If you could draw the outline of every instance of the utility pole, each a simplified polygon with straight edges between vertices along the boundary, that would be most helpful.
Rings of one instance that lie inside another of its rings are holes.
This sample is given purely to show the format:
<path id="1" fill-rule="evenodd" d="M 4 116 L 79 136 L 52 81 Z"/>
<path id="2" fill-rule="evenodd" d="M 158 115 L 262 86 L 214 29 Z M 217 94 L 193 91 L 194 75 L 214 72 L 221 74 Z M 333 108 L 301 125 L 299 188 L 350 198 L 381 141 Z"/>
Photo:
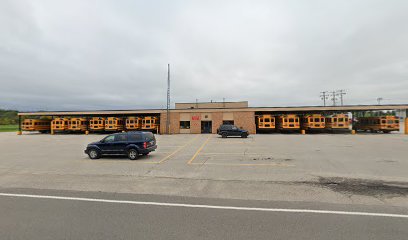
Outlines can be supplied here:
<path id="1" fill-rule="evenodd" d="M 377 100 L 378 105 L 381 105 L 381 101 L 384 100 L 382 97 L 378 97 Z"/>
<path id="2" fill-rule="evenodd" d="M 332 99 L 331 99 L 333 102 L 333 106 L 336 106 L 336 96 L 337 98 L 336 93 L 337 92 L 333 91 L 331 93 Z"/>
<path id="3" fill-rule="evenodd" d="M 338 90 L 337 92 L 337 96 L 338 94 L 340 96 L 341 106 L 343 106 L 343 95 L 347 94 L 346 93 L 346 91 L 344 90 Z"/>
<path id="4" fill-rule="evenodd" d="M 168 64 L 168 68 L 167 85 L 167 101 L 166 118 L 166 134 L 170 134 L 170 64 Z"/>
<path id="5" fill-rule="evenodd" d="M 323 101 L 325 107 L 326 105 L 326 101 L 328 98 L 327 94 L 328 96 L 328 91 L 322 91 L 320 96 Z"/>

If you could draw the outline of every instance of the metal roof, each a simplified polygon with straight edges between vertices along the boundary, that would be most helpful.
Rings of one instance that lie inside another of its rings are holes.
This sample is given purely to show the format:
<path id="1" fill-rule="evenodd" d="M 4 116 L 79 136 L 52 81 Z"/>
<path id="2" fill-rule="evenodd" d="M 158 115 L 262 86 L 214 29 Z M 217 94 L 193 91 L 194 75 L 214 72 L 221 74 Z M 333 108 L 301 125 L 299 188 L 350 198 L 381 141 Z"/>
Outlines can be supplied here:
<path id="1" fill-rule="evenodd" d="M 389 104 L 385 105 L 356 105 L 334 106 L 304 106 L 282 107 L 259 107 L 237 108 L 205 108 L 171 109 L 170 112 L 203 112 L 201 113 L 208 112 L 317 112 L 322 111 L 333 112 L 362 111 L 389 110 L 408 110 L 408 104 Z M 138 109 L 136 110 L 104 110 L 82 111 L 46 111 L 24 112 L 19 112 L 18 116 L 86 116 L 126 115 L 139 114 L 156 114 L 165 113 L 167 109 Z"/>

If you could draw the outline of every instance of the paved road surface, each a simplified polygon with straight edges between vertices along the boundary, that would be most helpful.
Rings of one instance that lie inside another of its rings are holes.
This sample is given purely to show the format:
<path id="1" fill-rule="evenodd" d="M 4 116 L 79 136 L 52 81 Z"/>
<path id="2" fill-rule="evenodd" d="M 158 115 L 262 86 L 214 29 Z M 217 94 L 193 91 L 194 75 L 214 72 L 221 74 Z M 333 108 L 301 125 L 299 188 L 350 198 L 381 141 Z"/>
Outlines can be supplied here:
<path id="1" fill-rule="evenodd" d="M 312 203 L 278 202 L 212 199 L 202 198 L 189 198 L 147 195 L 83 192 L 75 192 L 44 190 L 14 189 L 0 189 L 1 193 L 26 194 L 82 198 L 138 201 L 138 204 L 118 202 L 83 201 L 76 199 L 57 199 L 10 196 L 0 196 L 0 233 L 1 239 L 111 239 L 294 239 L 406 239 L 408 235 L 408 218 L 380 216 L 348 215 L 343 215 L 328 213 L 302 213 L 257 211 L 238 209 L 216 209 L 209 207 L 189 207 L 165 205 L 175 203 L 197 205 L 242 207 L 247 208 L 262 208 L 309 209 L 356 212 L 370 212 L 396 214 L 408 214 L 407 208 L 376 206 L 347 205 Z M 140 205 L 146 202 L 159 202 L 164 204 L 158 205 Z"/>

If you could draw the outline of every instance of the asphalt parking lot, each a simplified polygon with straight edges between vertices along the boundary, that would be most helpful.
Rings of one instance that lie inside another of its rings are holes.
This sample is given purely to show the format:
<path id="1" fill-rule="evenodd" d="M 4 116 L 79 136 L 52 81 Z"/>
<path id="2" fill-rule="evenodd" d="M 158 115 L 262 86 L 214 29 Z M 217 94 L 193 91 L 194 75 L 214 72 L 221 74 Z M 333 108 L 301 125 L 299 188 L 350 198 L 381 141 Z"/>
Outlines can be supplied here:
<path id="1" fill-rule="evenodd" d="M 162 181 L 154 188 L 150 188 L 149 191 L 174 189 L 174 194 L 179 194 L 192 185 L 189 180 L 200 181 L 196 191 L 200 190 L 204 181 L 237 181 L 243 184 L 265 183 L 296 183 L 331 182 L 340 179 L 362 179 L 372 181 L 386 181 L 400 184 L 408 182 L 407 170 L 408 166 L 407 150 L 408 136 L 400 134 L 319 134 L 303 135 L 295 134 L 251 135 L 247 139 L 235 138 L 222 139 L 216 135 L 157 135 L 158 150 L 147 156 L 143 156 L 134 162 L 124 157 L 107 157 L 91 161 L 83 151 L 88 143 L 101 139 L 106 135 L 76 135 L 64 134 L 58 135 L 36 134 L 25 134 L 19 137 L 13 133 L 1 133 L 0 138 L 0 187 L 42 187 L 57 188 L 62 187 L 81 191 L 73 186 L 85 187 L 87 183 L 98 180 L 98 182 L 88 188 L 109 187 L 118 191 L 120 183 L 112 184 L 122 178 L 150 179 L 148 183 Z M 134 185 L 123 184 L 125 190 L 148 191 L 147 184 L 138 186 L 136 179 Z M 74 183 L 82 178 L 86 179 L 80 184 Z M 97 185 L 106 180 L 103 186 Z M 245 193 L 246 198 L 251 193 Z"/>

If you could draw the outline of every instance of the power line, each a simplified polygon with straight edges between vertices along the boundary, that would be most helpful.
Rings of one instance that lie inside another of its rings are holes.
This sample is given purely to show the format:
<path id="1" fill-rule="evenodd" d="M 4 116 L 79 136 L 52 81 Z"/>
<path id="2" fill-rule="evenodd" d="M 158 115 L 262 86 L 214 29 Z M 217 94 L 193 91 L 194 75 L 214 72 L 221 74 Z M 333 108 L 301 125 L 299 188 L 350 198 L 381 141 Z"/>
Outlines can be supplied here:
<path id="1" fill-rule="evenodd" d="M 326 100 L 330 99 L 333 103 L 332 102 L 333 106 L 336 106 L 337 104 L 338 96 L 340 99 L 340 105 L 342 106 L 344 105 L 344 101 L 343 96 L 346 95 L 346 90 L 334 90 L 332 91 L 324 91 L 320 92 L 320 97 L 323 101 L 324 106 L 326 106 Z"/>

